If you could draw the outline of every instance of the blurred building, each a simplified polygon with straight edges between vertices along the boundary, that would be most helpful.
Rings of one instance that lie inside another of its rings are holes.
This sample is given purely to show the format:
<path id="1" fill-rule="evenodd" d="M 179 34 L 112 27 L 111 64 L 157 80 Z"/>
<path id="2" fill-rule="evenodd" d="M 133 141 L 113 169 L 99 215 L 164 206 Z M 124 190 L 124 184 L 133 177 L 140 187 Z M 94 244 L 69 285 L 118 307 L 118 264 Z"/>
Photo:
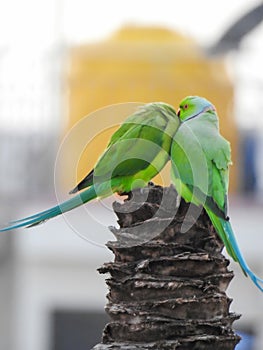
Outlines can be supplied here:
<path id="1" fill-rule="evenodd" d="M 233 191 L 237 188 L 237 171 L 236 167 L 237 149 L 237 130 L 233 107 L 234 89 L 223 58 L 208 58 L 205 53 L 192 39 L 174 31 L 160 27 L 126 26 L 116 32 L 106 40 L 96 43 L 73 48 L 70 53 L 69 70 L 69 119 L 68 128 L 69 132 L 76 123 L 95 111 L 108 105 L 130 102 L 137 102 L 144 103 L 156 101 L 161 101 L 171 104 L 177 109 L 180 101 L 187 95 L 197 95 L 204 96 L 213 102 L 217 108 L 220 118 L 221 131 L 225 137 L 231 141 L 234 164 L 231 170 L 231 187 Z M 107 143 L 109 136 L 113 131 L 99 114 L 96 122 L 100 127 L 100 136 L 85 146 L 77 165 L 77 178 L 81 179 L 87 170 L 91 168 Z M 80 127 L 74 141 L 75 147 L 79 150 L 79 144 L 85 137 L 86 130 Z M 108 118 L 113 125 L 120 122 L 114 108 L 108 111 Z M 67 185 L 72 182 L 71 171 L 72 163 L 69 167 Z M 123 111 L 122 121 L 127 114 Z M 64 152 L 70 155 L 72 159 L 71 152 Z M 129 105 L 128 112 L 132 111 Z"/>
<path id="2" fill-rule="evenodd" d="M 220 116 L 223 134 L 232 141 L 234 157 L 236 159 L 237 131 L 233 113 L 234 88 L 223 59 L 209 59 L 193 40 L 164 28 L 153 28 L 125 27 L 103 42 L 76 47 L 66 51 L 59 40 L 51 45 L 39 48 L 32 56 L 25 51 L 25 59 L 17 71 L 24 74 L 18 81 L 12 65 L 7 69 L 8 62 L 23 53 L 7 51 L 0 58 L 0 66 L 5 74 L 0 75 L 1 122 L 0 139 L 0 157 L 2 169 L 0 173 L 1 222 L 31 214 L 54 204 L 59 199 L 91 168 L 115 128 L 137 104 L 126 104 L 91 113 L 97 109 L 114 103 L 164 101 L 176 106 L 183 96 L 193 94 L 204 95 L 216 105 Z M 103 245 L 112 238 L 106 226 L 116 224 L 110 208 L 110 201 L 103 204 L 95 203 L 34 229 L 3 234 L 0 238 L 0 296 L 1 300 L 0 325 L 0 349 L 52 350 L 87 349 L 97 342 L 106 318 L 104 312 L 106 286 L 103 277 L 98 276 L 96 268 L 112 256 Z M 256 205 L 248 206 L 239 200 L 233 203 L 232 217 L 235 229 L 239 232 L 241 245 L 246 248 L 246 256 L 259 275 L 263 275 L 261 245 L 254 242 L 261 242 L 261 234 L 258 230 L 261 209 Z M 237 276 L 230 289 L 235 301 L 234 306 L 235 312 L 244 312 L 239 327 L 262 335 L 262 297 L 240 272 L 237 266 L 233 265 Z M 237 168 L 232 170 L 232 189 L 236 188 Z M 95 139 L 87 145 L 86 139 L 94 136 L 94 130 L 98 130 Z M 22 114 L 29 117 L 19 124 L 19 118 Z M 247 234 L 251 230 L 258 232 L 253 238 Z M 68 125 L 63 117 L 66 113 L 68 105 Z M 82 119 L 88 114 L 89 118 L 84 118 L 87 128 L 83 128 Z M 53 187 L 53 174 L 55 178 L 55 195 Z M 81 128 L 74 127 L 78 121 Z M 26 78 L 31 73 L 32 80 Z M 62 85 L 67 80 L 68 86 Z"/>

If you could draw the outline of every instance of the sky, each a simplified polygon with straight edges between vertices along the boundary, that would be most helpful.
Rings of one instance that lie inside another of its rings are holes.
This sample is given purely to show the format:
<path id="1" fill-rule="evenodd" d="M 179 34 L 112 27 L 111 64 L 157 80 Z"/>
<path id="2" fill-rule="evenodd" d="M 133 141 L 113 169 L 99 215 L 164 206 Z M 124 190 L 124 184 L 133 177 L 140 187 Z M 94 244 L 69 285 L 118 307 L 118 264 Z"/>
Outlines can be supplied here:
<path id="1" fill-rule="evenodd" d="M 51 122 L 58 125 L 58 117 L 51 116 L 50 110 L 57 110 L 60 101 L 54 97 L 59 88 L 55 83 L 55 79 L 61 74 L 59 56 L 59 51 L 68 46 L 100 40 L 108 36 L 124 24 L 131 23 L 149 25 L 160 25 L 177 30 L 196 39 L 203 46 L 209 46 L 227 29 L 230 24 L 242 14 L 257 4 L 259 0 L 223 0 L 217 1 L 197 0 L 164 0 L 160 1 L 138 0 L 129 1 L 117 0 L 98 0 L 90 2 L 86 0 L 10 0 L 0 2 L 0 125 L 10 125 L 13 129 L 17 124 L 16 120 L 11 121 L 11 116 L 19 115 L 19 121 L 23 120 L 27 127 L 36 128 L 40 120 L 45 120 L 47 128 Z M 236 90 L 240 100 L 239 106 L 240 110 L 239 117 L 240 123 L 246 127 L 252 122 L 243 111 L 247 110 L 252 116 L 257 112 L 252 110 L 261 95 L 261 89 L 253 89 L 254 84 L 262 85 L 263 79 L 261 64 L 263 57 L 262 37 L 263 31 L 261 25 L 261 30 L 256 31 L 247 39 L 248 50 L 245 42 L 243 51 L 231 61 L 231 71 L 240 88 Z M 263 128 L 263 121 L 255 115 L 253 120 Z M 36 113 L 32 106 L 43 105 L 40 113 Z M 50 76 L 54 78 L 54 82 L 49 82 Z M 20 108 L 23 101 L 26 107 Z M 38 87 L 43 90 L 37 92 Z"/>
<path id="2" fill-rule="evenodd" d="M 63 23 L 64 31 L 67 38 L 72 41 L 91 40 L 107 35 L 111 30 L 126 22 L 131 23 L 156 24 L 161 24 L 181 31 L 194 37 L 201 43 L 206 44 L 211 42 L 232 22 L 233 18 L 238 17 L 242 12 L 259 2 L 255 0 L 225 0 L 217 1 L 201 0 L 197 1 L 193 0 L 186 0 L 182 1 L 172 0 L 164 0 L 155 2 L 147 0 L 136 0 L 130 1 L 116 0 L 106 1 L 98 0 L 94 2 L 89 7 L 86 0 L 65 0 L 65 7 Z"/>
<path id="3" fill-rule="evenodd" d="M 160 1 L 138 0 L 129 1 L 117 0 L 98 0 L 90 2 L 86 0 L 10 0 L 0 2 L 0 45 L 6 45 L 33 42 L 51 43 L 61 37 L 68 42 L 74 43 L 99 39 L 126 22 L 149 24 L 159 24 L 178 29 L 204 43 L 212 42 L 236 17 L 259 2 L 258 0 L 225 0 L 217 1 L 201 0 L 197 1 L 193 0 L 164 0 Z"/>
<path id="4" fill-rule="evenodd" d="M 201 0 L 197 1 L 193 0 L 164 0 L 160 1 L 138 0 L 129 1 L 117 0 L 106 1 L 98 0 L 87 6 L 87 0 L 65 0 L 65 5 L 63 25 L 65 36 L 72 41 L 93 40 L 105 35 L 114 28 L 116 28 L 125 22 L 149 24 L 158 24 L 167 26 L 171 28 L 177 29 L 196 38 L 200 42 L 206 44 L 211 42 L 238 16 L 258 2 L 258 0 L 225 0 L 217 1 Z"/>

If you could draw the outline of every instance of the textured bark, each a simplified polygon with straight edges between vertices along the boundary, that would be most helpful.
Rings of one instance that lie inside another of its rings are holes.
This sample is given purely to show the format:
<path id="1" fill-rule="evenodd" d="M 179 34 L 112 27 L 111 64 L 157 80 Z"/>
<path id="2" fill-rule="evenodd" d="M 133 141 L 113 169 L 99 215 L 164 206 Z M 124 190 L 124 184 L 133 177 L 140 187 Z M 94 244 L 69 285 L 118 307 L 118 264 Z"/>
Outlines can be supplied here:
<path id="1" fill-rule="evenodd" d="M 189 205 L 182 201 L 178 210 L 175 210 L 177 194 L 173 187 L 165 188 L 150 185 L 146 188 L 134 191 L 123 204 L 114 203 L 113 207 L 118 218 L 119 228 L 110 228 L 117 240 L 106 245 L 115 255 L 114 262 L 106 263 L 99 269 L 99 273 L 110 273 L 110 278 L 106 280 L 109 287 L 107 311 L 112 321 L 104 328 L 102 343 L 95 346 L 93 350 L 142 349 L 176 349 L 180 350 L 191 349 L 218 349 L 227 350 L 234 349 L 240 338 L 232 331 L 232 324 L 240 316 L 229 312 L 230 301 L 225 292 L 234 274 L 228 270 L 229 261 L 221 254 L 223 246 L 205 212 L 196 207 L 189 210 Z M 188 224 L 189 228 L 186 232 L 182 233 L 182 224 Z"/>

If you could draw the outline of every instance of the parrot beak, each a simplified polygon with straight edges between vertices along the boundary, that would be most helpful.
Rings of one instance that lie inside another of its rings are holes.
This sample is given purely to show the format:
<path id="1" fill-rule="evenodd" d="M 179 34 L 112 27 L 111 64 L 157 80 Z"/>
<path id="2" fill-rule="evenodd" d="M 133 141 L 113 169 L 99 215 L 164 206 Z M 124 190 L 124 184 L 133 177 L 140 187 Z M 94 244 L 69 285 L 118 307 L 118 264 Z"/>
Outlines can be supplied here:
<path id="1" fill-rule="evenodd" d="M 180 117 L 180 107 L 177 111 L 177 116 Z"/>

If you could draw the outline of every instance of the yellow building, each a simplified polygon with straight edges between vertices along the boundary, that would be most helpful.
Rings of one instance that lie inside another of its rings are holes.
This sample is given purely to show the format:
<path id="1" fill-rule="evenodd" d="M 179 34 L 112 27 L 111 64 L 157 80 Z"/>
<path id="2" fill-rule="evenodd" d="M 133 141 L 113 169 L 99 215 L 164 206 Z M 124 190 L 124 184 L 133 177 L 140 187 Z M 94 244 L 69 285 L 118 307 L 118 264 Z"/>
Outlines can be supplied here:
<path id="1" fill-rule="evenodd" d="M 91 169 L 115 128 L 110 126 L 119 123 L 130 113 L 134 110 L 134 106 L 129 105 L 122 108 L 109 108 L 105 110 L 91 115 L 90 121 L 82 122 L 84 117 L 100 108 L 110 105 L 126 102 L 146 102 L 161 101 L 169 103 L 177 109 L 180 100 L 187 95 L 198 95 L 203 96 L 212 101 L 217 108 L 220 118 L 221 130 L 224 136 L 231 141 L 234 160 L 236 156 L 236 140 L 237 136 L 233 111 L 233 86 L 226 70 L 225 63 L 222 59 L 214 59 L 208 58 L 199 46 L 191 39 L 168 29 L 156 27 L 145 27 L 127 26 L 114 33 L 111 37 L 103 41 L 73 48 L 70 53 L 69 78 L 69 118 L 67 129 L 70 140 L 64 144 L 64 156 L 67 172 L 63 171 L 63 176 L 66 181 L 66 186 L 71 187 Z M 236 181 L 236 168 L 232 167 L 232 185 L 234 189 Z M 91 135 L 96 135 L 95 139 L 90 143 Z M 73 126 L 82 119 L 77 128 Z"/>

